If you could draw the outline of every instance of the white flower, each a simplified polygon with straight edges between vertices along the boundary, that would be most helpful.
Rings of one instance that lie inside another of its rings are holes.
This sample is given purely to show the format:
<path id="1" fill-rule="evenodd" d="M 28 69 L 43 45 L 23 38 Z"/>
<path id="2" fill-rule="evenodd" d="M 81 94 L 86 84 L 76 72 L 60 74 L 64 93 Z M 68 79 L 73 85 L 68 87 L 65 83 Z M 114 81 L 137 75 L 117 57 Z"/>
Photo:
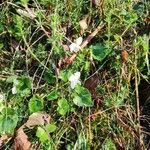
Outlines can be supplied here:
<path id="1" fill-rule="evenodd" d="M 16 86 L 13 86 L 12 90 L 12 94 L 17 94 L 17 91 Z"/>
<path id="2" fill-rule="evenodd" d="M 69 48 L 71 52 L 78 52 L 80 48 L 80 46 L 76 45 L 78 44 L 72 43 L 69 47 Z"/>
<path id="3" fill-rule="evenodd" d="M 77 84 L 81 82 L 79 80 L 81 73 L 79 72 L 77 72 L 73 74 L 69 77 L 69 81 L 71 82 L 71 88 L 74 89 Z"/>
<path id="4" fill-rule="evenodd" d="M 84 38 L 80 37 L 76 39 L 75 43 L 72 43 L 69 47 L 69 48 L 71 52 L 75 52 L 75 53 L 79 51 L 81 43 L 82 43 L 83 39 Z"/>
<path id="5" fill-rule="evenodd" d="M 78 37 L 80 38 L 76 39 L 75 43 L 78 45 L 82 45 L 81 44 L 83 40 L 83 38 L 82 37 Z"/>

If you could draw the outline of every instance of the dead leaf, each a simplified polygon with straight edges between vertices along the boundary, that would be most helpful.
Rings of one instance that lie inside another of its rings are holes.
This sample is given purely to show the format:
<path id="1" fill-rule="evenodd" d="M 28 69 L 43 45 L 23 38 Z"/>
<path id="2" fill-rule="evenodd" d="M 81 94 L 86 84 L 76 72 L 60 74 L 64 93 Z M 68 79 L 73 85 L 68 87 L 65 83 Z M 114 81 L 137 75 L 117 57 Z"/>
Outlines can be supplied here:
<path id="1" fill-rule="evenodd" d="M 29 117 L 29 118 L 26 123 L 21 126 L 17 131 L 16 133 L 17 135 L 14 140 L 13 149 L 16 150 L 31 150 L 31 144 L 29 140 L 28 142 L 28 136 L 24 133 L 23 129 L 26 127 L 30 128 L 31 129 L 36 126 L 38 125 L 42 125 L 47 124 L 50 122 L 50 116 L 47 114 L 43 112 L 38 112 L 31 114 Z"/>
<path id="2" fill-rule="evenodd" d="M 84 32 L 88 27 L 86 19 L 81 19 L 83 20 L 79 21 L 80 26 L 81 30 L 81 34 L 85 33 Z"/>
<path id="3" fill-rule="evenodd" d="M 95 75 L 91 77 L 85 81 L 85 86 L 88 90 L 92 92 L 93 91 L 96 89 L 99 79 L 99 78 L 96 73 Z"/>
<path id="4" fill-rule="evenodd" d="M 48 114 L 41 112 L 38 112 L 34 113 L 30 115 L 28 120 L 27 121 L 24 125 L 25 126 L 29 128 L 32 128 L 38 125 L 42 125 L 47 124 L 50 122 L 50 116 Z"/>
<path id="5" fill-rule="evenodd" d="M 96 88 L 99 82 L 99 78 L 97 74 L 94 75 L 90 77 L 90 78 L 86 80 L 84 85 L 90 92 L 92 96 L 93 101 L 94 99 L 94 103 L 96 106 L 100 106 L 102 103 L 102 101 L 99 94 L 96 90 Z"/>
<path id="6" fill-rule="evenodd" d="M 0 149 L 2 147 L 4 143 L 10 139 L 12 138 L 7 135 L 1 135 L 0 140 Z"/>
<path id="7" fill-rule="evenodd" d="M 126 50 L 122 50 L 121 55 L 122 61 L 125 62 L 128 60 L 128 52 Z"/>
<path id="8" fill-rule="evenodd" d="M 14 143 L 12 147 L 13 147 L 13 150 L 32 150 L 30 149 L 31 145 L 31 144 L 28 140 L 28 136 L 24 133 L 23 129 L 21 129 L 17 131 L 17 135 L 14 140 Z"/>
<path id="9" fill-rule="evenodd" d="M 3 135 L 0 137 L 0 141 L 3 141 L 8 139 L 9 138 L 8 135 Z"/>
<path id="10" fill-rule="evenodd" d="M 146 23 L 150 23 L 150 16 L 149 16 L 144 19 L 144 20 Z"/>
<path id="11" fill-rule="evenodd" d="M 69 46 L 65 44 L 62 44 L 62 46 L 64 50 L 65 51 L 69 51 Z"/>
<path id="12" fill-rule="evenodd" d="M 100 5 L 100 1 L 102 0 L 92 0 L 92 2 L 95 6 L 99 6 Z"/>

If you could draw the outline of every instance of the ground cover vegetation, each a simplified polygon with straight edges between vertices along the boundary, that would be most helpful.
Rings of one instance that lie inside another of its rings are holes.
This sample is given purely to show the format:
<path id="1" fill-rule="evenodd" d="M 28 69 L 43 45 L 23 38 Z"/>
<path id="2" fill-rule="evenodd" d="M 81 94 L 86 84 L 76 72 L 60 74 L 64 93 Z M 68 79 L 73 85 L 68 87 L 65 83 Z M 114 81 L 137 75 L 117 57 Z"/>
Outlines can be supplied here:
<path id="1" fill-rule="evenodd" d="M 21 150 L 35 149 L 52 150 L 62 149 L 71 150 L 87 150 L 91 149 L 114 150 L 120 149 L 124 150 L 141 149 L 149 149 L 150 130 L 149 126 L 150 118 L 150 86 L 149 82 L 150 76 L 149 57 L 150 1 L 146 0 L 43 0 L 2 0 L 0 7 L 0 148 L 6 150 L 10 149 Z"/>

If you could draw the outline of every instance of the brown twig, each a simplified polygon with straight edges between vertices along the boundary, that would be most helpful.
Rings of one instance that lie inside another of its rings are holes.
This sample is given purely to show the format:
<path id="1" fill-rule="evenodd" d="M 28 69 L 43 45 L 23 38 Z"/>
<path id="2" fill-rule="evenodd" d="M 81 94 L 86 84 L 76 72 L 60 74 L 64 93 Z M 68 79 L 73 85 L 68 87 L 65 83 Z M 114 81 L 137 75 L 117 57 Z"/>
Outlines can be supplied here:
<path id="1" fill-rule="evenodd" d="M 87 38 L 83 41 L 80 47 L 83 48 L 87 46 L 90 41 L 91 41 L 93 37 L 95 37 L 98 32 L 102 29 L 103 29 L 105 25 L 104 24 L 100 24 Z"/>

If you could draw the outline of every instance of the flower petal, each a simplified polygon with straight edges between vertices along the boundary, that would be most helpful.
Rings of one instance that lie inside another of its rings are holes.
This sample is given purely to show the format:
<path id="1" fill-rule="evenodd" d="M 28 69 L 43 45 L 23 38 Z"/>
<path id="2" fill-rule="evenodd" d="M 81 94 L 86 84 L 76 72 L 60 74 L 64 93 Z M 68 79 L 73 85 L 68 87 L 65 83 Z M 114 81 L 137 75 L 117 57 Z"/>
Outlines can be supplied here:
<path id="1" fill-rule="evenodd" d="M 80 84 L 79 77 L 80 79 L 80 74 L 82 73 L 79 72 L 77 72 L 73 74 L 69 77 L 69 81 L 72 83 L 70 85 L 73 90 L 78 83 Z"/>
<path id="2" fill-rule="evenodd" d="M 17 94 L 17 90 L 15 85 L 12 89 L 12 94 Z"/>
<path id="3" fill-rule="evenodd" d="M 84 38 L 80 37 L 76 39 L 75 43 L 79 46 L 80 46 L 83 40 L 83 39 Z"/>
<path id="4" fill-rule="evenodd" d="M 73 43 L 69 46 L 70 51 L 73 52 L 78 52 L 80 48 L 77 44 Z"/>
<path id="5" fill-rule="evenodd" d="M 76 82 L 74 81 L 72 81 L 70 85 L 72 89 L 74 89 L 76 85 Z"/>

